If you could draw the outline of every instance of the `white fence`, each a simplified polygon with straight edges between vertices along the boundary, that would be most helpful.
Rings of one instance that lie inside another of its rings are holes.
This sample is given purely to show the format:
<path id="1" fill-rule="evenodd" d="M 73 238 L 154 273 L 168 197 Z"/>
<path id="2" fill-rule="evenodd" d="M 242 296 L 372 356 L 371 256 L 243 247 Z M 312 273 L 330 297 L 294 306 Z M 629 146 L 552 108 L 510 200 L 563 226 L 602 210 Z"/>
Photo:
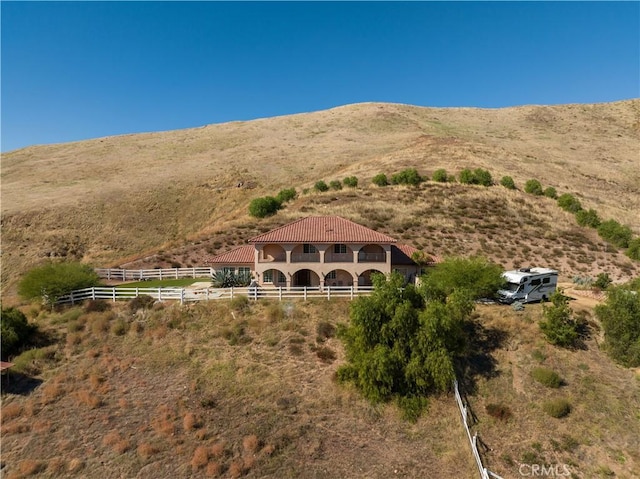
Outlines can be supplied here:
<path id="1" fill-rule="evenodd" d="M 467 434 L 475 461 L 479 470 L 481 479 L 502 479 L 500 476 L 490 471 L 484 466 L 477 446 L 478 438 L 477 432 L 475 432 L 472 437 L 468 423 L 468 419 L 469 415 L 467 406 L 464 404 L 458 388 L 458 381 L 454 379 L 454 391 L 456 403 L 457 403 L 461 414 L 465 430 Z"/>
<path id="2" fill-rule="evenodd" d="M 160 279 L 199 278 L 209 278 L 214 274 L 216 270 L 210 267 L 194 267 L 190 268 L 151 269 L 134 270 L 107 268 L 96 268 L 95 270 L 99 277 L 110 280 L 120 280 L 124 281 L 129 280 L 145 280 Z"/>
<path id="3" fill-rule="evenodd" d="M 159 301 L 172 300 L 180 301 L 180 303 L 221 299 L 232 299 L 240 295 L 244 295 L 253 300 L 262 299 L 296 299 L 325 298 L 329 300 L 333 298 L 347 298 L 352 299 L 357 296 L 371 294 L 373 287 L 359 287 L 326 287 L 322 289 L 316 287 L 274 288 L 213 288 L 195 289 L 168 287 L 147 288 L 141 287 L 136 288 L 120 287 L 95 287 L 78 290 L 58 298 L 57 304 L 73 304 L 86 300 L 104 299 L 113 301 L 130 299 L 143 295 L 150 296 Z"/>

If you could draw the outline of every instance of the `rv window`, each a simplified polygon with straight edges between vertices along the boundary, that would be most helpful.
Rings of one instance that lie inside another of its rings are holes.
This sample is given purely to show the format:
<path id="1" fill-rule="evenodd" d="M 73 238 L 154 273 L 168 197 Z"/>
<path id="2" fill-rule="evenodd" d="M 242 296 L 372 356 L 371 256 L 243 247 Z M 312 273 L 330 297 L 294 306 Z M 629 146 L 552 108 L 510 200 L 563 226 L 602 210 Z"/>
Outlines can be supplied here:
<path id="1" fill-rule="evenodd" d="M 541 281 L 540 279 L 535 279 L 531 281 L 531 285 L 533 286 L 538 285 L 542 282 Z"/>
<path id="2" fill-rule="evenodd" d="M 542 284 L 546 284 L 550 283 L 550 278 L 548 277 L 544 278 L 543 278 L 542 282 L 544 283 Z"/>

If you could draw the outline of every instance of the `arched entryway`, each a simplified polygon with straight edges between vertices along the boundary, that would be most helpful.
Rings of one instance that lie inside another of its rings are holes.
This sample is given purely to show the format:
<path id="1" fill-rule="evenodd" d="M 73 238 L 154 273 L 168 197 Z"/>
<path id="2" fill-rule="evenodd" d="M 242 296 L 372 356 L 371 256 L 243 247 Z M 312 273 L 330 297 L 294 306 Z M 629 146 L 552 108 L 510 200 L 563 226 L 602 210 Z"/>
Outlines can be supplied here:
<path id="1" fill-rule="evenodd" d="M 358 253 L 358 263 L 373 262 L 386 262 L 386 253 L 383 247 L 379 245 L 375 244 L 368 244 L 361 248 Z"/>
<path id="2" fill-rule="evenodd" d="M 382 272 L 374 269 L 369 269 L 360 274 L 358 278 L 358 286 L 373 286 L 371 276 L 375 274 L 383 274 Z"/>
<path id="3" fill-rule="evenodd" d="M 292 278 L 292 287 L 320 287 L 320 279 L 317 273 L 311 270 L 307 269 L 302 269 L 295 272 Z"/>
<path id="4" fill-rule="evenodd" d="M 261 284 L 266 285 L 272 285 L 276 287 L 287 287 L 286 275 L 282 272 L 276 269 L 270 269 L 263 272 L 262 276 L 262 280 Z"/>
<path id="5" fill-rule="evenodd" d="M 352 274 L 347 271 L 340 269 L 336 269 L 331 271 L 325 276 L 324 281 L 324 286 L 353 286 L 353 278 Z"/>

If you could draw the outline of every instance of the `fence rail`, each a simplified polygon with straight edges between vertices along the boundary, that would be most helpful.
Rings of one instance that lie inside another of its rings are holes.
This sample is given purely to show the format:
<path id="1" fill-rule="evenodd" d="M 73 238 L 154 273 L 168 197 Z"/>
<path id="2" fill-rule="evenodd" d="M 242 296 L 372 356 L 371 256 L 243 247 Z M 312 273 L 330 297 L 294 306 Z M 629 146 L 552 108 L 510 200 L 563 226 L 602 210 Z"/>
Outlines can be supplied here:
<path id="1" fill-rule="evenodd" d="M 242 295 L 247 296 L 250 300 L 267 299 L 296 299 L 325 298 L 329 300 L 333 298 L 347 298 L 352 299 L 357 296 L 372 294 L 373 287 L 350 287 L 326 287 L 322 289 L 317 287 L 273 288 L 212 288 L 197 289 L 162 287 L 145 288 L 141 287 L 134 288 L 128 287 L 93 287 L 74 291 L 58 298 L 57 304 L 73 304 L 87 300 L 105 299 L 113 301 L 131 299 L 142 295 L 146 295 L 160 301 L 175 300 L 181 303 L 222 299 L 230 299 Z"/>
<path id="2" fill-rule="evenodd" d="M 476 431 L 472 437 L 468 422 L 469 414 L 468 408 L 464 403 L 459 391 L 458 385 L 458 381 L 454 379 L 454 389 L 455 399 L 460 411 L 462 418 L 464 427 L 468 437 L 473 455 L 479 471 L 481 479 L 502 479 L 501 477 L 484 467 L 477 445 L 478 441 L 478 435 Z"/>
<path id="3" fill-rule="evenodd" d="M 215 274 L 215 268 L 209 267 L 193 267 L 189 268 L 148 269 L 136 270 L 132 270 L 112 268 L 97 268 L 95 270 L 99 277 L 110 280 L 137 280 L 142 281 L 144 280 L 159 279 L 200 278 L 208 278 Z"/>

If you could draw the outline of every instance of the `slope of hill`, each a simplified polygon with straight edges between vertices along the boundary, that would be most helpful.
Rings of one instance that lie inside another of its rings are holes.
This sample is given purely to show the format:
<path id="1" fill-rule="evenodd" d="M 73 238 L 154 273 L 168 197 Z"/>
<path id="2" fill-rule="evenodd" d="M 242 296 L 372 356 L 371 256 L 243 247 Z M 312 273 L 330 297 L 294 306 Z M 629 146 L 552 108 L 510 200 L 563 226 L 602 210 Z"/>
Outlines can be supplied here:
<path id="1" fill-rule="evenodd" d="M 362 186 L 381 170 L 389 174 L 411 165 L 425 175 L 443 167 L 453 174 L 465 167 L 487 167 L 496 179 L 510 174 L 520 186 L 531 177 L 562 192 L 575 192 L 586 208 L 593 207 L 605 218 L 613 217 L 640 232 L 640 160 L 638 144 L 640 137 L 640 99 L 607 104 L 519 107 L 494 110 L 460 108 L 439 109 L 376 103 L 356 104 L 319 112 L 175 131 L 112 137 L 66 144 L 28 147 L 2 156 L 3 287 L 9 285 L 22 271 L 47 257 L 66 256 L 102 265 L 114 264 L 182 245 L 187 239 L 202 238 L 213 231 L 223 231 L 233 219 L 249 220 L 245 210 L 250 199 L 291 186 L 310 187 L 316 180 L 358 175 Z M 460 236 L 456 228 L 449 234 Z"/>

